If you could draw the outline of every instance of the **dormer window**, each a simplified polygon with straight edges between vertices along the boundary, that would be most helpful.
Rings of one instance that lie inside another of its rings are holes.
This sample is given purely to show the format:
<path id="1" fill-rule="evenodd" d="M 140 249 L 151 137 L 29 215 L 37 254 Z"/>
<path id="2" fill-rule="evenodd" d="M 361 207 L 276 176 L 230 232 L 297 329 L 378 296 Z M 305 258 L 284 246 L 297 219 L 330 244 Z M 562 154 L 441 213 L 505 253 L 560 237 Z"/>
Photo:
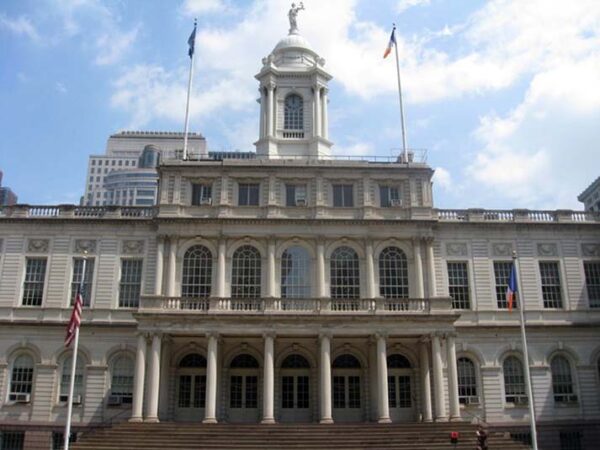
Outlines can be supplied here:
<path id="1" fill-rule="evenodd" d="M 302 97 L 296 94 L 292 94 L 287 96 L 285 100 L 284 119 L 284 137 L 295 138 L 303 138 L 303 101 Z"/>

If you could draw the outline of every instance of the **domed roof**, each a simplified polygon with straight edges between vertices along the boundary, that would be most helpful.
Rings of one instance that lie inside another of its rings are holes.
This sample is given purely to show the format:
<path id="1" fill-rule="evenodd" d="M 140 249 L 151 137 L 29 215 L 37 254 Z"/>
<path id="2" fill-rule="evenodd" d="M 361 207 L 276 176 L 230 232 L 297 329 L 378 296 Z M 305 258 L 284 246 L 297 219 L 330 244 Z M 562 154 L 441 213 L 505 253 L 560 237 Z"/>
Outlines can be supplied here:
<path id="1" fill-rule="evenodd" d="M 291 33 L 293 34 L 289 34 L 278 42 L 272 53 L 276 53 L 284 50 L 293 48 L 298 49 L 304 49 L 309 51 L 314 52 L 309 42 L 301 35 L 296 33 Z"/>

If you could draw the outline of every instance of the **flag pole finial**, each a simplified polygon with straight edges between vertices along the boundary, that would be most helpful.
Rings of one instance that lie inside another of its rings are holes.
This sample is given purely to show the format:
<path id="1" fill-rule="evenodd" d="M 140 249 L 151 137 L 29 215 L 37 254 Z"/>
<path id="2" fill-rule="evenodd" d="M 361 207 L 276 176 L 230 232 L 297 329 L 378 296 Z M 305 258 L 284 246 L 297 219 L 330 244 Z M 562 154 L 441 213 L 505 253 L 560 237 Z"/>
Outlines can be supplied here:
<path id="1" fill-rule="evenodd" d="M 513 250 L 512 253 L 512 257 L 513 261 L 517 259 L 517 254 L 516 250 Z"/>

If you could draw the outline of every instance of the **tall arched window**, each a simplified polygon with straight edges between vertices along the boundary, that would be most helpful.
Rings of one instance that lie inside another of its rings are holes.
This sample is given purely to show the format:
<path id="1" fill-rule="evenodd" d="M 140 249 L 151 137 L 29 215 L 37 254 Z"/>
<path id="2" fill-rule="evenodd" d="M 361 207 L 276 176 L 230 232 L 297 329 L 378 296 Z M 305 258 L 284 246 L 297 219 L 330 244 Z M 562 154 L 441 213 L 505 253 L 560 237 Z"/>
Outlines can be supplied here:
<path id="1" fill-rule="evenodd" d="M 212 254 L 209 249 L 199 244 L 188 249 L 185 254 L 183 260 L 182 289 L 182 297 L 198 297 L 205 298 L 209 297 L 211 293 L 212 271 Z"/>
<path id="2" fill-rule="evenodd" d="M 387 357 L 388 377 L 388 403 L 390 408 L 408 408 L 412 407 L 411 380 L 411 363 L 403 354 L 392 354 Z"/>
<path id="3" fill-rule="evenodd" d="M 284 130 L 303 130 L 303 98 L 296 94 L 292 94 L 285 97 L 284 120 Z"/>
<path id="4" fill-rule="evenodd" d="M 516 356 L 509 356 L 504 360 L 503 367 L 505 394 L 505 401 L 508 403 L 527 403 L 527 397 L 525 389 L 525 381 L 523 367 L 521 362 Z"/>
<path id="5" fill-rule="evenodd" d="M 285 250 L 281 258 L 281 298 L 306 298 L 311 296 L 310 255 L 307 250 L 299 246 L 294 246 Z"/>
<path id="6" fill-rule="evenodd" d="M 379 260 L 379 269 L 380 295 L 385 298 L 408 298 L 409 294 L 408 287 L 408 265 L 405 253 L 400 249 L 396 247 L 387 247 L 380 253 Z"/>
<path id="7" fill-rule="evenodd" d="M 574 387 L 570 364 L 567 358 L 560 356 L 555 356 L 551 362 L 552 383 L 555 402 L 562 403 L 577 402 L 577 396 L 574 391 Z"/>
<path id="8" fill-rule="evenodd" d="M 121 403 L 126 404 L 132 403 L 132 398 L 134 379 L 134 363 L 132 358 L 127 355 L 122 355 L 115 358 L 112 365 L 111 386 L 111 395 L 119 398 Z"/>
<path id="9" fill-rule="evenodd" d="M 236 250 L 233 255 L 232 268 L 231 297 L 236 298 L 256 298 L 261 296 L 261 257 L 259 251 L 255 248 L 248 245 L 244 245 Z"/>
<path id="10" fill-rule="evenodd" d="M 34 363 L 32 356 L 22 354 L 16 358 L 13 364 L 11 375 L 11 381 L 9 395 L 9 401 L 14 401 L 23 399 L 23 395 L 32 394 L 33 383 Z"/>
<path id="11" fill-rule="evenodd" d="M 458 386 L 459 402 L 463 404 L 479 403 L 477 388 L 477 381 L 475 365 L 471 359 L 464 357 L 457 358 L 458 382 Z"/>
<path id="12" fill-rule="evenodd" d="M 72 366 L 72 355 L 65 358 L 62 365 L 61 379 L 59 399 L 60 402 L 68 402 L 69 389 Z M 77 359 L 77 363 L 75 375 L 74 392 L 74 400 L 78 395 L 83 396 L 84 368 L 85 364 L 80 354 Z"/>
<path id="13" fill-rule="evenodd" d="M 355 299 L 360 297 L 360 284 L 359 261 L 358 255 L 352 248 L 343 246 L 336 249 L 332 254 L 330 260 L 330 264 L 331 298 L 336 299 Z"/>

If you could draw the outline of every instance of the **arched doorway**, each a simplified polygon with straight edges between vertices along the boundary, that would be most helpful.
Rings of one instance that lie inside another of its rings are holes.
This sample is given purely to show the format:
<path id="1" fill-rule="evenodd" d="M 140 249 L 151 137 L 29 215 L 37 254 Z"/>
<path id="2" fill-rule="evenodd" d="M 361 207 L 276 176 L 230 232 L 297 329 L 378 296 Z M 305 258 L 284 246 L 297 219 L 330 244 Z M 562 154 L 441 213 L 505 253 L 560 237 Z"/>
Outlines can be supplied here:
<path id="1" fill-rule="evenodd" d="M 204 413 L 206 394 L 206 370 L 207 362 L 205 357 L 197 353 L 190 353 L 182 358 L 178 364 L 177 373 L 177 401 L 175 410 L 176 420 L 185 421 L 199 421 L 203 419 Z"/>
<path id="2" fill-rule="evenodd" d="M 281 365 L 280 378 L 280 422 L 310 422 L 312 418 L 310 410 L 310 365 L 307 359 L 301 355 L 297 354 L 291 354 L 284 359 Z"/>
<path id="3" fill-rule="evenodd" d="M 231 361 L 229 369 L 229 420 L 232 422 L 258 422 L 259 418 L 259 398 L 258 394 L 259 390 L 258 382 L 259 378 L 259 364 L 255 357 L 248 354 L 240 354 Z"/>
<path id="4" fill-rule="evenodd" d="M 413 422 L 415 419 L 415 402 L 413 398 L 414 387 L 413 386 L 413 370 L 410 361 L 403 354 L 392 354 L 387 357 L 388 377 L 388 397 L 390 414 L 390 418 L 395 422 Z"/>
<path id="5" fill-rule="evenodd" d="M 332 369 L 333 419 L 337 422 L 358 422 L 363 420 L 361 374 L 362 371 L 360 361 L 354 356 L 350 354 L 342 354 L 333 360 Z"/>

